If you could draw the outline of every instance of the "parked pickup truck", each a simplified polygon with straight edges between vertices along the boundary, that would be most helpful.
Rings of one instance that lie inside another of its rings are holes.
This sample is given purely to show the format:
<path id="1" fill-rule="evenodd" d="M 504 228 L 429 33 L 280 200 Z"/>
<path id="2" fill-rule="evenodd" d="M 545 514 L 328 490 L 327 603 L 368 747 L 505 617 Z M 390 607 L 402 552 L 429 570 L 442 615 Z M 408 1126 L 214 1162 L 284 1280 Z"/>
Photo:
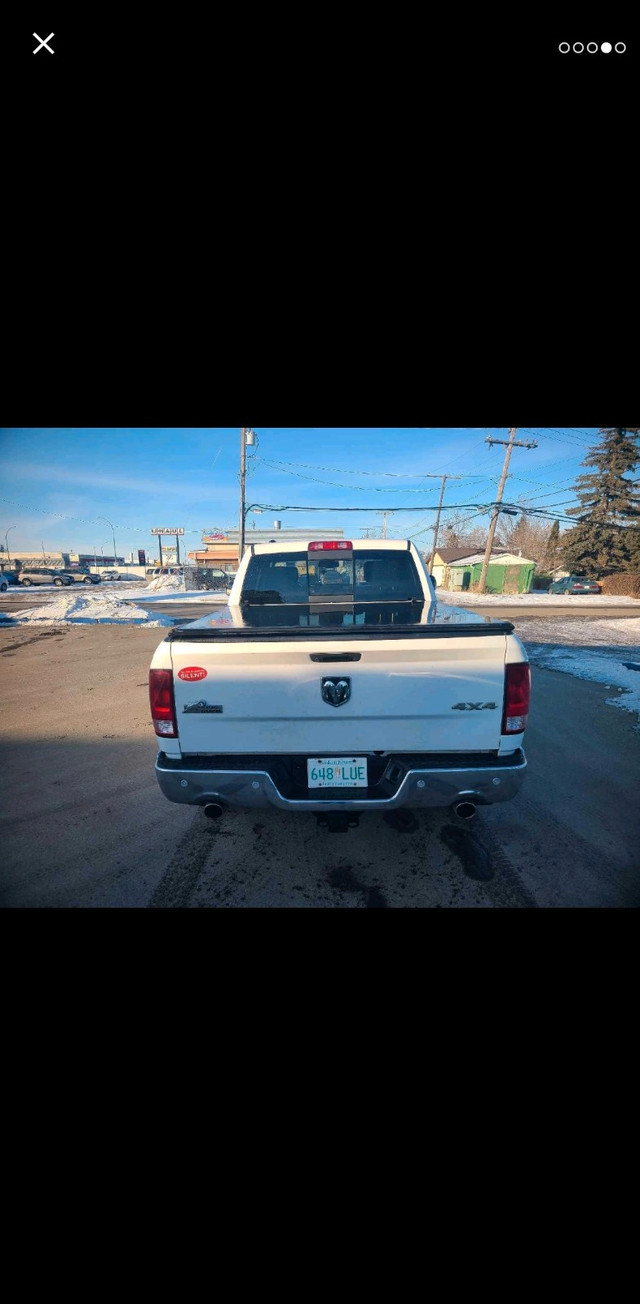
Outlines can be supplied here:
<path id="1" fill-rule="evenodd" d="M 314 812 L 327 827 L 339 829 L 358 822 L 359 813 L 411 807 L 450 807 L 466 818 L 479 806 L 510 800 L 520 789 L 526 769 L 523 741 L 529 709 L 530 673 L 527 655 L 509 622 L 437 603 L 434 586 L 414 545 L 408 541 L 342 541 L 251 545 L 239 569 L 226 607 L 171 631 L 155 652 L 150 669 L 151 714 L 160 747 L 155 768 L 160 788 L 169 801 L 202 805 L 209 816 L 217 819 L 227 807 L 270 807 L 291 812 Z"/>

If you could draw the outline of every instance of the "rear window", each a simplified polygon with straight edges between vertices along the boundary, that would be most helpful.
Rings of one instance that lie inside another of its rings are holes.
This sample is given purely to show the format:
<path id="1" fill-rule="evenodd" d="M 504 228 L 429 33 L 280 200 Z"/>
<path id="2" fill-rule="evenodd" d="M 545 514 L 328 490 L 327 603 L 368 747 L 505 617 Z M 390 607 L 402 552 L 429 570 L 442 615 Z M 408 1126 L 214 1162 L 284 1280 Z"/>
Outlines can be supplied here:
<path id="1" fill-rule="evenodd" d="M 311 560 L 306 551 L 295 554 L 276 554 L 253 557 L 248 568 L 243 591 L 243 604 L 274 604 L 297 605 L 315 599 L 329 599 L 368 602 L 424 601 L 424 597 L 419 577 L 410 552 L 373 551 L 341 556 L 319 553 Z"/>
<path id="2" fill-rule="evenodd" d="M 342 627 L 355 624 L 420 624 L 425 603 L 421 582 L 410 552 L 372 550 L 366 553 L 337 555 L 319 553 L 314 556 L 305 552 L 254 556 L 249 563 L 241 600 L 245 621 L 249 625 L 290 627 L 311 625 Z"/>

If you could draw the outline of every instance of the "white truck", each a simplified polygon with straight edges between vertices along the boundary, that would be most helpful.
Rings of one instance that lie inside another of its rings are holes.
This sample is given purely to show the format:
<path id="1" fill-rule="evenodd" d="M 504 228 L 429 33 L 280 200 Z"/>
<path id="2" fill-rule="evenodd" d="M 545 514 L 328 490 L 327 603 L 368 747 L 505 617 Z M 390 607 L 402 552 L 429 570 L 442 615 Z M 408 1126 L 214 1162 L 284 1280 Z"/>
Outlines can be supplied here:
<path id="1" fill-rule="evenodd" d="M 170 632 L 153 655 L 149 678 L 151 714 L 158 741 L 156 776 L 169 801 L 201 805 L 209 817 L 218 818 L 229 806 L 315 813 L 324 825 L 337 831 L 356 824 L 361 812 L 447 806 L 466 819 L 480 806 L 509 800 L 517 794 L 527 769 L 523 746 L 530 701 L 530 669 L 526 653 L 511 624 L 467 609 L 438 605 L 434 585 L 415 546 L 409 541 L 325 541 L 252 545 L 243 559 L 225 607 Z"/>

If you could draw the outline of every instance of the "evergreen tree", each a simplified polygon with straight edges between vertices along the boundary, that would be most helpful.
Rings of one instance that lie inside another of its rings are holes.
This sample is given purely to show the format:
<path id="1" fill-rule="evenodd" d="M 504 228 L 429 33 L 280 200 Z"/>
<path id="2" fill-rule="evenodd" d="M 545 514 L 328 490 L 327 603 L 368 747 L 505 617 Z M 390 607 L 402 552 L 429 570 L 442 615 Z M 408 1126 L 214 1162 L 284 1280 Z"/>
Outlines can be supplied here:
<path id="1" fill-rule="evenodd" d="M 640 523 L 640 497 L 634 480 L 628 478 L 640 461 L 639 428 L 600 428 L 601 440 L 589 453 L 582 465 L 594 469 L 591 474 L 579 476 L 574 487 L 581 506 L 569 509 L 567 514 L 578 516 L 577 525 L 563 535 L 562 560 L 569 570 L 595 576 L 606 570 L 624 570 L 630 568 L 632 553 L 636 547 Z"/>
<path id="2" fill-rule="evenodd" d="M 627 539 L 629 554 L 628 565 L 624 568 L 635 573 L 640 573 L 640 529 L 630 529 Z"/>
<path id="3" fill-rule="evenodd" d="M 559 521 L 554 521 L 547 539 L 544 553 L 541 564 L 541 571 L 546 574 L 552 573 L 562 565 L 562 552 L 563 544 L 560 537 L 560 525 Z"/>

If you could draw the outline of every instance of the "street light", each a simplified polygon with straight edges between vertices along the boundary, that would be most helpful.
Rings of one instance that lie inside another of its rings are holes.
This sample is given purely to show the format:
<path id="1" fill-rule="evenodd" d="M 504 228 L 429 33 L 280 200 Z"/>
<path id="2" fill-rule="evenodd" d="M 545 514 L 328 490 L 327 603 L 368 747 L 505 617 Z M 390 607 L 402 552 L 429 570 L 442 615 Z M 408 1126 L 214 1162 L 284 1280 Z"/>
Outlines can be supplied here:
<path id="1" fill-rule="evenodd" d="M 104 520 L 110 527 L 112 531 L 113 539 L 114 558 L 113 561 L 114 566 L 118 565 L 117 564 L 115 537 L 114 528 L 111 522 L 107 518 L 101 517 L 96 518 L 99 519 Z"/>
<path id="2" fill-rule="evenodd" d="M 8 548 L 8 533 L 13 529 L 18 527 L 9 527 L 5 535 L 5 543 L 9 562 L 9 566 L 11 563 L 10 555 Z"/>
<path id="3" fill-rule="evenodd" d="M 97 550 L 94 544 L 94 566 L 97 572 Z M 103 551 L 104 545 L 100 545 L 103 561 L 104 563 L 104 553 Z"/>

